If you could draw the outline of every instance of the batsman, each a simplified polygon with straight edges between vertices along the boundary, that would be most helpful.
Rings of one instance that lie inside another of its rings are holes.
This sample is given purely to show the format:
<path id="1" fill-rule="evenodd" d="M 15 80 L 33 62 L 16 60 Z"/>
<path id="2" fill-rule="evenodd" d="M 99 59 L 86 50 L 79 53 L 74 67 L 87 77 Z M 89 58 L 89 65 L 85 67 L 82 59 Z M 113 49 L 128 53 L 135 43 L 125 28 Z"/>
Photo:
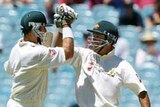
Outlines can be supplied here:
<path id="1" fill-rule="evenodd" d="M 70 20 L 74 21 L 77 17 L 77 15 L 74 11 L 65 9 L 65 13 L 68 17 L 61 15 L 62 16 L 61 21 L 62 21 L 61 26 L 61 31 L 63 34 L 62 42 L 62 47 L 49 47 L 49 43 L 45 43 L 45 42 L 49 42 L 53 39 L 51 39 L 51 33 L 47 31 L 47 23 L 45 15 L 42 12 L 38 11 L 31 11 L 27 13 L 22 17 L 20 25 L 21 25 L 21 29 L 23 36 L 24 37 L 20 38 L 12 49 L 8 59 L 4 64 L 4 68 L 6 72 L 10 75 L 13 81 L 12 82 L 11 94 L 7 104 L 7 107 L 44 107 L 44 101 L 47 93 L 48 87 L 48 68 L 52 68 L 57 67 L 61 65 L 67 60 L 73 57 L 74 51 L 74 40 L 73 33 L 72 33 Z M 72 15 L 71 17 L 68 15 Z M 67 18 L 72 18 L 70 19 Z"/>
<path id="2" fill-rule="evenodd" d="M 138 97 L 141 107 L 150 107 L 150 100 L 146 89 L 142 81 L 134 69 L 129 62 L 118 57 L 114 54 L 115 47 L 114 46 L 116 43 L 118 39 L 119 35 L 117 27 L 110 22 L 103 20 L 101 21 L 96 23 L 94 27 L 93 28 L 88 30 L 92 35 L 92 36 L 88 38 L 87 44 L 88 48 L 76 47 L 74 49 L 74 56 L 70 59 L 66 61 L 71 64 L 75 70 L 76 74 L 75 89 L 77 101 L 79 106 L 82 107 L 118 107 L 120 99 L 120 91 L 121 87 L 124 87 L 129 89 Z M 64 6 L 62 5 L 61 5 L 57 7 L 57 11 L 55 15 L 55 23 L 59 29 L 59 32 L 62 28 L 60 24 L 64 22 L 61 19 L 61 14 L 65 14 L 61 11 L 59 11 Z M 59 33 L 57 40 L 59 40 L 56 45 L 62 46 L 62 45 L 58 43 L 62 43 L 62 38 L 63 32 L 60 32 Z"/>

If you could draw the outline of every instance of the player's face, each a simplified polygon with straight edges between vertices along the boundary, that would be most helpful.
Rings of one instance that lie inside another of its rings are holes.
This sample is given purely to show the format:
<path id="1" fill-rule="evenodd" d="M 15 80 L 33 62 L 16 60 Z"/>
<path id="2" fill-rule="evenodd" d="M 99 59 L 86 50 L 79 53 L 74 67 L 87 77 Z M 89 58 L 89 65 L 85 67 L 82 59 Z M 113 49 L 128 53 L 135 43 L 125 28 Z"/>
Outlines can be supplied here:
<path id="1" fill-rule="evenodd" d="M 105 36 L 99 33 L 93 33 L 92 36 L 88 37 L 88 40 L 87 38 L 89 48 L 94 49 L 92 50 L 97 49 L 98 49 L 100 45 L 101 45 L 106 42 L 105 40 Z"/>
<path id="2" fill-rule="evenodd" d="M 102 43 L 105 42 L 105 36 L 101 34 L 97 33 L 93 33 L 93 35 L 89 37 L 88 37 L 87 41 L 88 45 L 88 49 L 89 48 L 93 50 L 97 50 Z"/>
<path id="3" fill-rule="evenodd" d="M 32 42 L 36 43 L 40 43 L 40 45 L 43 40 L 43 38 L 45 34 L 47 31 L 46 27 L 45 29 L 45 24 L 41 23 L 32 23 L 32 32 L 31 30 L 32 36 Z"/>
<path id="4" fill-rule="evenodd" d="M 99 33 L 93 33 L 93 35 L 92 36 L 88 38 L 88 46 L 87 44 L 88 48 L 89 48 L 93 50 L 97 53 L 101 55 L 103 55 L 109 52 L 107 51 L 110 50 L 111 46 L 111 44 L 107 41 L 109 40 L 105 40 L 105 35 L 103 35 Z"/>
<path id="5" fill-rule="evenodd" d="M 93 37 L 96 41 L 96 38 L 99 39 L 98 45 L 99 44 L 101 44 L 101 41 L 105 41 L 105 36 L 101 34 L 97 33 L 93 33 Z"/>
<path id="6" fill-rule="evenodd" d="M 46 30 L 45 26 L 40 26 L 39 31 L 43 32 L 47 32 L 47 28 Z"/>
<path id="7" fill-rule="evenodd" d="M 47 32 L 47 30 L 45 26 L 40 26 L 39 29 L 39 33 L 40 35 L 39 36 L 41 40 L 41 42 L 42 42 L 46 32 Z"/>

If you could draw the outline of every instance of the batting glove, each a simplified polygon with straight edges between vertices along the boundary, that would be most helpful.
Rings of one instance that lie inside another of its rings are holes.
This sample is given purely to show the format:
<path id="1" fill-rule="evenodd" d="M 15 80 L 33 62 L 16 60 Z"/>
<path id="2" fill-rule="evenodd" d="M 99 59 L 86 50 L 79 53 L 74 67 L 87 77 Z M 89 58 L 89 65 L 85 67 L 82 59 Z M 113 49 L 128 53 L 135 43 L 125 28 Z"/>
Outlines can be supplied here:
<path id="1" fill-rule="evenodd" d="M 73 11 L 75 10 L 65 4 L 62 4 L 56 8 L 56 12 L 54 16 L 54 22 L 58 28 L 62 28 L 62 26 L 66 24 L 70 25 L 77 19 L 78 15 L 75 11 Z"/>

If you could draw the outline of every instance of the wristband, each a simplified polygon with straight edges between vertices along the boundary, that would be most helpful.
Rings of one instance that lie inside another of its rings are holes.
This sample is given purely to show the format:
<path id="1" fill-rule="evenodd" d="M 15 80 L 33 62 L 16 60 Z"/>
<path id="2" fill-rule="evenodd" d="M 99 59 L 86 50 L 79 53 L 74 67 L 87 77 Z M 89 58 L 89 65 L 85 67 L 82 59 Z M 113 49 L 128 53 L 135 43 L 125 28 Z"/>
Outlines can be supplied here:
<path id="1" fill-rule="evenodd" d="M 73 38 L 73 33 L 70 27 L 65 27 L 63 28 L 62 29 L 63 39 L 66 38 L 71 37 L 69 38 Z"/>

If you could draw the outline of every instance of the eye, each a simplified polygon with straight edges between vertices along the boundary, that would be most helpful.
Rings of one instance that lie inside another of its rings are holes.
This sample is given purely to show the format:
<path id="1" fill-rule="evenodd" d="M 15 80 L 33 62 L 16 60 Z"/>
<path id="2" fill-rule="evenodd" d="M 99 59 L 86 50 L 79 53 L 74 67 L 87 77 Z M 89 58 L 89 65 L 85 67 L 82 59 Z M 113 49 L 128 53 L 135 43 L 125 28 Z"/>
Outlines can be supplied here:
<path id="1" fill-rule="evenodd" d="M 40 26 L 39 29 L 41 31 L 46 32 L 46 30 L 45 26 Z"/>

